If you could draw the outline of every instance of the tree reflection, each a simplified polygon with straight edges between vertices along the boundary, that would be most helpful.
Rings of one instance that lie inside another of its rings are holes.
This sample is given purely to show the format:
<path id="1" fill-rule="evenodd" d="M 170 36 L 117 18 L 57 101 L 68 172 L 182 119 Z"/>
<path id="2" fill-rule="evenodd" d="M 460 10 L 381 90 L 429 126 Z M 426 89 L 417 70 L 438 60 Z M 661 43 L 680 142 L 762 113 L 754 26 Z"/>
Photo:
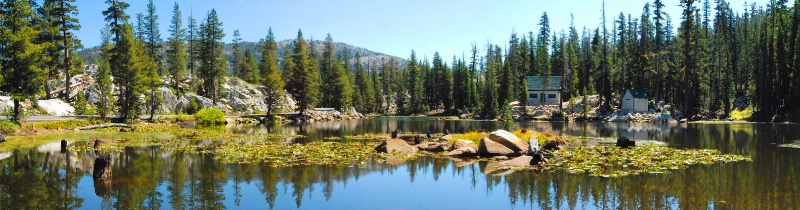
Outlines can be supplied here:
<path id="1" fill-rule="evenodd" d="M 412 184 L 422 179 L 444 182 L 461 180 L 472 189 L 472 193 L 491 195 L 501 194 L 511 207 L 524 206 L 541 209 L 583 209 L 587 208 L 656 209 L 672 208 L 691 209 L 711 208 L 750 209 L 792 209 L 800 205 L 800 176 L 799 155 L 796 149 L 780 148 L 774 145 L 800 139 L 800 128 L 776 124 L 709 125 L 691 125 L 666 127 L 643 125 L 630 128 L 615 124 L 600 125 L 587 123 L 575 124 L 570 123 L 557 126 L 538 124 L 525 125 L 527 129 L 594 135 L 613 135 L 633 133 L 664 141 L 679 148 L 714 148 L 726 153 L 750 155 L 754 161 L 691 167 L 687 169 L 674 170 L 667 174 L 650 174 L 612 179 L 561 172 L 522 171 L 504 175 L 483 175 L 488 164 L 484 161 L 472 162 L 468 160 L 422 157 L 397 165 L 392 165 L 370 162 L 360 167 L 342 166 L 301 166 L 278 168 L 263 164 L 222 164 L 209 154 L 189 154 L 166 152 L 157 147 L 126 148 L 123 152 L 110 153 L 113 171 L 110 192 L 94 194 L 92 190 L 78 190 L 93 185 L 79 186 L 79 180 L 91 176 L 91 166 L 97 156 L 94 152 L 69 153 L 41 152 L 34 149 L 13 151 L 10 157 L 0 160 L 0 208 L 31 209 L 74 209 L 78 208 L 129 209 L 220 209 L 253 203 L 267 203 L 270 209 L 285 208 L 282 204 L 291 203 L 298 209 L 309 203 L 319 204 L 342 199 L 349 182 L 360 182 L 365 176 L 410 176 L 393 180 Z M 416 125 L 416 121 L 382 122 L 372 129 L 401 129 L 405 131 L 416 129 L 447 129 L 454 130 L 479 128 L 480 124 L 452 124 L 447 121 L 432 122 L 436 126 Z M 250 192 L 246 186 L 255 186 L 264 200 L 250 201 L 245 199 Z M 101 206 L 84 206 L 84 197 L 101 197 Z M 422 190 L 448 191 L 434 186 L 416 186 Z M 343 129 L 357 129 L 348 123 L 338 125 Z M 305 132 L 316 136 L 312 128 L 303 128 Z M 310 195 L 320 192 L 323 196 L 319 198 Z M 333 134 L 339 135 L 350 134 L 344 131 Z"/>

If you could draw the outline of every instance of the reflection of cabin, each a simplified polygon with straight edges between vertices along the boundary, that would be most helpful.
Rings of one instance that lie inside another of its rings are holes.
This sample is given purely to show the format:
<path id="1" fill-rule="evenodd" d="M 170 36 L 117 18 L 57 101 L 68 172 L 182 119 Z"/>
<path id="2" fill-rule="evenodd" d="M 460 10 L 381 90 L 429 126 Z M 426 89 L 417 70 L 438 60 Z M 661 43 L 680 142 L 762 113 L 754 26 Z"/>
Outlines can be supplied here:
<path id="1" fill-rule="evenodd" d="M 561 84 L 562 76 L 527 76 L 526 80 L 528 88 L 528 103 L 533 105 L 537 104 L 542 105 L 556 105 L 560 103 L 561 97 L 560 98 Z"/>
<path id="2" fill-rule="evenodd" d="M 645 91 L 640 89 L 628 89 L 622 99 L 622 112 L 644 112 L 648 111 L 648 100 L 647 95 Z"/>

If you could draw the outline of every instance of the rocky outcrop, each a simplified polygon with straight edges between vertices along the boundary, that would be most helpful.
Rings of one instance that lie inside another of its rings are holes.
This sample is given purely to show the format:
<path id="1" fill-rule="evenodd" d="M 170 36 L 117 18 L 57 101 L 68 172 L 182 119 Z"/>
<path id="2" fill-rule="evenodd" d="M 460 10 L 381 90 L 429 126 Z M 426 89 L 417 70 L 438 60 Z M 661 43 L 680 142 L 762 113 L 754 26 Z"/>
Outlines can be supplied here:
<path id="1" fill-rule="evenodd" d="M 457 140 L 457 141 L 453 143 L 452 147 L 450 148 L 454 149 L 445 154 L 448 156 L 455 157 L 466 157 L 477 156 L 478 154 L 478 149 L 474 142 L 467 140 Z"/>
<path id="2" fill-rule="evenodd" d="M 493 132 L 489 135 L 489 139 L 493 141 L 501 144 L 507 148 L 511 149 L 513 151 L 518 154 L 523 154 L 527 153 L 529 149 L 529 144 L 524 141 L 512 133 L 504 130 L 498 130 Z"/>
<path id="3" fill-rule="evenodd" d="M 159 110 L 160 110 L 164 113 L 169 113 L 177 111 L 178 99 L 178 98 L 169 88 L 165 87 L 161 87 L 157 90 L 159 91 L 161 95 L 163 100 L 161 104 L 159 106 Z"/>
<path id="4" fill-rule="evenodd" d="M 451 145 L 448 141 L 439 139 L 441 140 L 438 141 L 422 142 L 420 144 L 414 145 L 420 150 L 435 152 L 439 152 L 452 150 L 451 149 Z"/>
<path id="5" fill-rule="evenodd" d="M 400 139 L 389 139 L 374 148 L 375 152 L 386 153 L 398 152 L 407 153 L 414 153 L 418 151 L 419 150 L 415 147 L 408 144 L 404 141 Z"/>
<path id="6" fill-rule="evenodd" d="M 355 119 L 363 118 L 364 116 L 359 113 L 355 112 L 350 112 L 350 111 L 343 113 L 331 108 L 319 108 L 311 110 L 306 110 L 303 114 L 303 116 L 295 115 L 290 117 L 291 121 L 302 122 L 327 121 L 329 121 Z"/>
<path id="7" fill-rule="evenodd" d="M 480 141 L 478 148 L 478 154 L 482 156 L 508 156 L 517 154 L 516 152 L 502 144 L 494 141 L 488 138 L 484 137 Z"/>
<path id="8" fill-rule="evenodd" d="M 72 115 L 74 113 L 75 109 L 70 105 L 60 100 L 56 99 L 53 99 L 49 100 L 39 100 L 38 103 L 39 107 L 46 111 L 49 115 L 62 116 L 68 115 Z"/>

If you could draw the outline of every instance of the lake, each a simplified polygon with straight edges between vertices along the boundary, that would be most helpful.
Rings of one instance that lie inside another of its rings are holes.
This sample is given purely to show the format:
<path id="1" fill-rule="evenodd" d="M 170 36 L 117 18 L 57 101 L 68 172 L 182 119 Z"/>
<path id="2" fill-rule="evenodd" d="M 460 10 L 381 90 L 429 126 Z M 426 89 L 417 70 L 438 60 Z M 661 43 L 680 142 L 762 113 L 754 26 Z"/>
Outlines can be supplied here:
<path id="1" fill-rule="evenodd" d="M 263 164 L 223 164 L 209 154 L 186 154 L 163 151 L 157 147 L 131 147 L 111 154 L 111 179 L 106 182 L 94 182 L 92 176 L 95 152 L 60 152 L 58 142 L 31 149 L 0 152 L 0 209 L 607 209 L 612 208 L 635 209 L 796 209 L 800 204 L 800 149 L 778 146 L 800 140 L 800 125 L 762 123 L 711 124 L 592 123 L 525 122 L 516 124 L 520 128 L 558 135 L 616 138 L 622 135 L 637 140 L 658 140 L 676 148 L 706 148 L 719 150 L 725 154 L 750 155 L 754 161 L 692 166 L 686 169 L 673 170 L 666 174 L 649 174 L 619 178 L 603 178 L 584 174 L 576 175 L 561 171 L 523 171 L 502 175 L 482 173 L 487 161 L 461 161 L 423 157 L 403 162 L 377 163 L 371 162 L 361 166 L 302 166 L 278 168 Z M 388 133 L 396 128 L 405 132 L 432 133 L 492 130 L 499 128 L 500 122 L 438 120 L 434 118 L 377 118 L 373 119 L 272 126 L 227 126 L 229 132 L 246 133 L 280 133 L 303 134 L 305 138 L 284 140 L 299 143 L 367 133 Z"/>

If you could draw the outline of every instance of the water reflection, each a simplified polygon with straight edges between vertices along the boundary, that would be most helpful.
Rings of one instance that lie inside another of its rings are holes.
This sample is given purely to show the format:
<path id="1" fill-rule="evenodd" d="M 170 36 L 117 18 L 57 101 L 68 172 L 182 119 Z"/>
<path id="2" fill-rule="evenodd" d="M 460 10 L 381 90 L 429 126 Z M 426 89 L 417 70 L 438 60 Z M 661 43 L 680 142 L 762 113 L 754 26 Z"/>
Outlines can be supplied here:
<path id="1" fill-rule="evenodd" d="M 800 206 L 800 170 L 797 149 L 779 148 L 774 145 L 798 139 L 798 125 L 768 124 L 696 125 L 560 123 L 531 123 L 520 125 L 529 129 L 557 134 L 609 137 L 621 135 L 664 141 L 681 148 L 715 148 L 727 153 L 751 155 L 754 161 L 692 167 L 667 174 L 636 176 L 612 179 L 555 172 L 524 171 L 506 175 L 486 174 L 487 162 L 461 159 L 437 159 L 425 157 L 394 164 L 370 163 L 363 167 L 333 166 L 303 166 L 276 168 L 263 164 L 221 164 L 211 155 L 192 155 L 163 151 L 157 147 L 128 148 L 115 153 L 73 152 L 61 153 L 46 146 L 34 149 L 0 153 L 0 180 L 0 208 L 12 207 L 18 209 L 196 209 L 246 208 L 295 209 L 365 208 L 376 209 L 398 208 L 413 209 L 474 209 L 478 208 L 501 209 L 524 208 L 551 209 L 605 209 L 609 208 L 644 209 L 678 208 L 790 209 Z M 324 136 L 382 132 L 397 129 L 407 130 L 446 129 L 457 132 L 492 128 L 485 122 L 420 121 L 410 120 L 388 120 L 378 123 L 359 121 L 325 124 L 318 128 L 312 125 L 294 125 L 270 128 L 270 132 L 296 131 L 314 135 L 308 139 Z M 98 161 L 108 161 L 108 173 L 97 173 Z M 263 127 L 242 128 L 241 132 L 262 132 Z"/>

